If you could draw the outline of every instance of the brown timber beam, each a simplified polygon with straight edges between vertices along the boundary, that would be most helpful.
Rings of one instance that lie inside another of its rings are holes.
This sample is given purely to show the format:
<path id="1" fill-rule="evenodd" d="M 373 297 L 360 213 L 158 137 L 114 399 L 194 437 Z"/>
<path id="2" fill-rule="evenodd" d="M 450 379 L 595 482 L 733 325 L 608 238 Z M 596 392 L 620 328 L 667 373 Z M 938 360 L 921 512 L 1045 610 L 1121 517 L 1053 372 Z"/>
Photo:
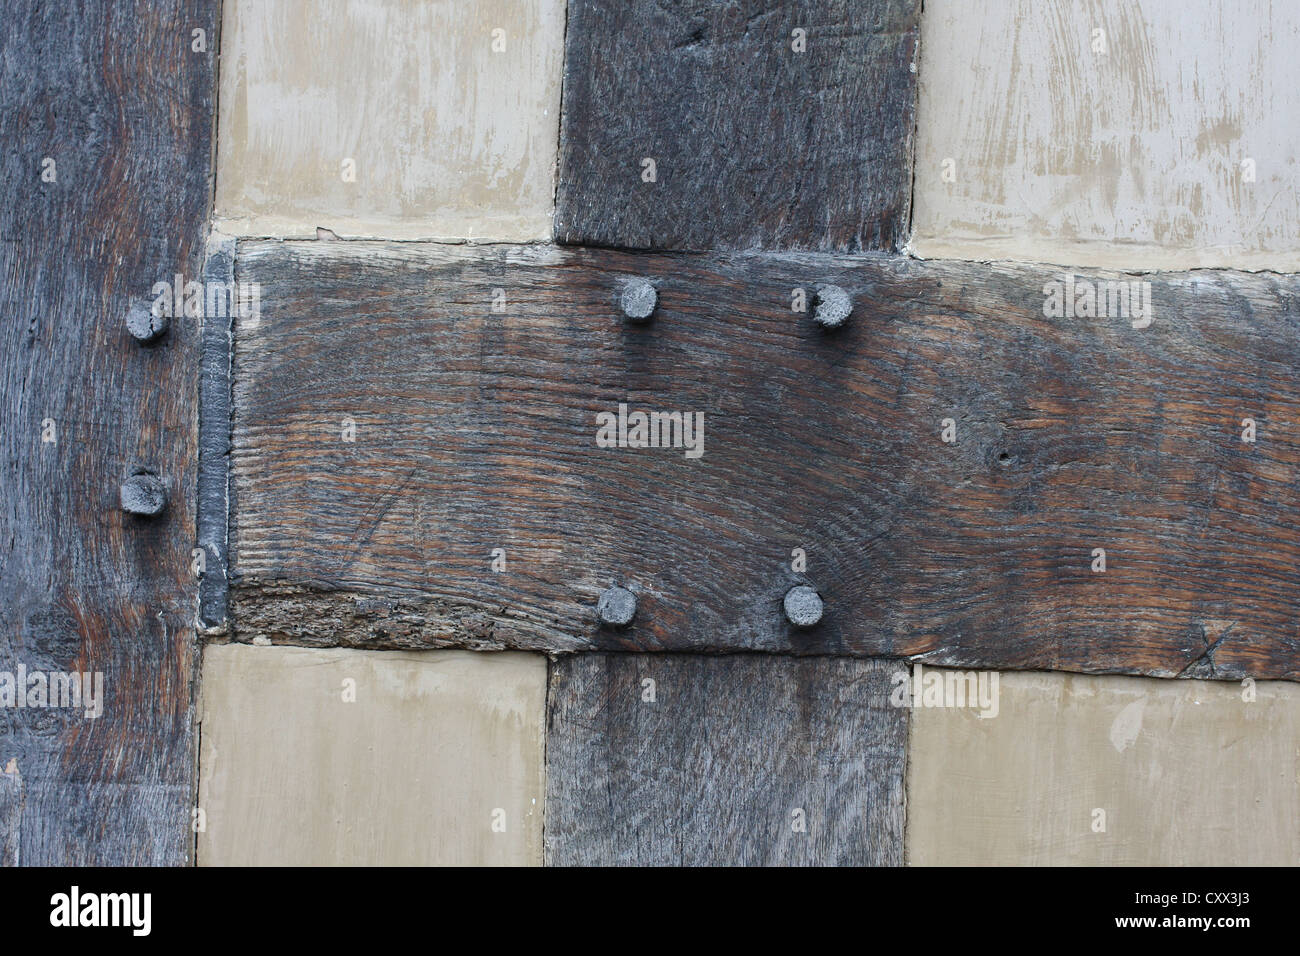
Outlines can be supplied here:
<path id="1" fill-rule="evenodd" d="M 632 253 L 550 247 L 256 241 L 239 243 L 236 276 L 260 286 L 260 317 L 236 322 L 232 491 L 235 639 L 365 647 L 512 647 L 551 650 L 754 652 L 895 657 L 963 667 L 1046 668 L 1165 676 L 1300 678 L 1300 282 L 1291 277 L 1213 272 L 1063 277 L 1059 269 L 887 258 L 765 253 L 747 256 Z M 600 415 L 652 411 L 703 417 L 703 448 L 600 447 Z M 1120 286 L 1112 285 L 1109 317 L 1087 316 L 1084 282 L 1093 282 L 1105 312 L 1108 281 L 1150 296 L 1150 320 L 1116 313 Z M 818 624 L 794 627 L 782 600 L 796 586 L 812 587 L 825 608 Z M 597 620 L 599 597 L 614 585 L 630 590 L 638 603 L 627 627 Z M 630 321 L 620 298 L 634 279 L 655 286 L 655 309 L 647 322 Z M 853 312 L 841 328 L 828 330 L 813 320 L 842 288 Z"/>

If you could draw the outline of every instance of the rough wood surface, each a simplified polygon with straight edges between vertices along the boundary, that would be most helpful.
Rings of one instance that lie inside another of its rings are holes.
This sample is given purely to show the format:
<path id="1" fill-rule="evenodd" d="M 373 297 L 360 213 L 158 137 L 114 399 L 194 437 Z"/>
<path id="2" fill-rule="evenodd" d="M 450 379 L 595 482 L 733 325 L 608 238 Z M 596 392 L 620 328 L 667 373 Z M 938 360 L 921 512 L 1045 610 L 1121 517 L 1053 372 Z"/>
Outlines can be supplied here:
<path id="1" fill-rule="evenodd" d="M 195 533 L 193 463 L 196 456 L 197 329 L 194 320 L 175 320 L 163 341 L 144 349 L 128 333 L 125 320 L 132 303 L 151 304 L 154 282 L 199 278 L 208 205 L 217 4 L 208 0 L 54 4 L 16 0 L 6 3 L 0 38 L 0 173 L 6 198 L 0 209 L 0 306 L 7 333 L 0 364 L 0 670 L 103 672 L 106 700 L 98 720 L 68 709 L 0 709 L 0 771 L 12 765 L 0 818 L 0 848 L 26 865 L 179 864 L 187 859 L 193 770 L 192 713 L 195 583 L 189 569 Z M 170 502 L 163 516 L 150 521 L 127 516 L 119 508 L 119 483 L 137 467 L 153 468 L 167 485 Z M 209 53 L 190 51 L 195 29 L 205 29 Z M 44 420 L 52 421 L 57 442 L 42 441 Z"/>
<path id="2" fill-rule="evenodd" d="M 559 242 L 634 248 L 703 250 L 755 248 L 848 251 L 892 249 L 906 237 L 909 214 L 918 7 L 914 0 L 699 0 L 670 4 L 649 0 L 573 0 L 569 3 L 555 232 Z M 646 159 L 654 161 L 654 182 L 646 182 Z"/>
<path id="3" fill-rule="evenodd" d="M 924 257 L 982 259 L 1006 258 L 1120 269 L 1216 267 L 1300 271 L 1300 123 L 1300 62 L 1293 42 L 1300 31 L 1300 5 L 1262 0 L 1090 0 L 926 0 L 921 32 L 913 249 Z"/>
<path id="4" fill-rule="evenodd" d="M 262 283 L 262 322 L 236 334 L 233 482 L 237 492 L 234 611 L 238 638 L 377 647 L 475 646 L 565 650 L 733 651 L 912 656 L 935 664 L 1199 676 L 1299 678 L 1300 386 L 1293 371 L 1300 351 L 1299 278 L 1202 272 L 1151 277 L 1152 325 L 1136 330 L 1128 318 L 1044 318 L 1044 288 L 1057 274 L 1032 267 L 793 255 L 720 258 L 519 247 L 487 248 L 321 243 L 240 243 L 240 277 Z M 596 414 L 633 409 L 704 413 L 704 455 L 691 460 L 681 448 L 598 448 Z M 791 288 L 839 284 L 856 300 L 848 325 L 830 334 L 791 307 Z M 643 326 L 623 321 L 616 300 L 627 276 L 648 276 L 658 284 L 658 312 Z M 795 632 L 782 617 L 782 596 L 799 582 L 817 588 L 827 609 L 817 627 Z M 596 627 L 598 595 L 616 582 L 638 594 L 639 610 L 627 629 Z M 1240 440 L 1245 417 L 1257 421 L 1257 442 Z M 793 549 L 807 551 L 806 572 L 792 570 Z M 943 420 L 954 420 L 956 443 L 942 442 Z M 1093 572 L 1095 548 L 1106 550 L 1106 571 Z M 493 314 L 494 289 L 504 292 L 507 311 Z M 504 549 L 505 569 L 492 572 L 495 548 Z M 342 441 L 345 418 L 355 424 L 355 441 Z"/>
<path id="5" fill-rule="evenodd" d="M 565 657 L 552 665 L 548 703 L 546 855 L 547 865 L 900 865 L 903 857 L 904 759 L 908 711 L 888 704 L 896 664 L 829 658 L 776 658 L 757 655 L 702 656 L 585 654 Z"/>
<path id="6" fill-rule="evenodd" d="M 199 414 L 199 460 L 197 496 L 198 547 L 203 551 L 203 568 L 199 578 L 199 620 L 204 628 L 219 631 L 225 628 L 228 602 L 228 537 L 229 503 L 228 477 L 230 445 L 232 338 L 235 309 L 228 308 L 227 314 L 206 315 L 202 323 L 200 350 Z M 233 288 L 236 245 L 234 238 L 212 233 L 207 244 L 204 267 L 204 281 Z"/>

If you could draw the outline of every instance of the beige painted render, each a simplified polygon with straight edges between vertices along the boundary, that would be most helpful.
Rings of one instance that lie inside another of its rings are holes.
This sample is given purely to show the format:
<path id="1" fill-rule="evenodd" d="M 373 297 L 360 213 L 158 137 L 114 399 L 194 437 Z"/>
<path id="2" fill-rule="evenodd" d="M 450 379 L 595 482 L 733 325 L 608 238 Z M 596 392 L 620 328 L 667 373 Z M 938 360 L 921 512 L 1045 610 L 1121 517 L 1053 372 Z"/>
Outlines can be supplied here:
<path id="1" fill-rule="evenodd" d="M 1036 673 L 1001 673 L 997 716 L 982 719 L 972 708 L 914 708 L 908 762 L 906 852 L 912 865 L 1295 865 L 1300 863 L 1300 684 L 1267 681 L 1254 686 L 1256 700 L 1245 702 L 1242 683 Z M 1095 831 L 1098 810 L 1105 811 L 1104 832 Z"/>
<path id="2" fill-rule="evenodd" d="M 502 241 L 545 240 L 551 236 L 565 18 L 565 0 L 341 0 L 322 5 L 304 0 L 225 0 L 220 81 L 216 210 L 219 228 L 234 234 L 315 238 L 318 226 L 344 237 Z M 355 182 L 343 181 L 345 159 L 355 163 Z"/>
<path id="3" fill-rule="evenodd" d="M 197 860 L 200 865 L 540 865 L 542 857 L 543 735 L 547 666 L 544 655 L 453 651 L 399 652 L 221 645 L 204 649 L 201 701 L 200 805 L 206 829 L 198 834 Z M 344 701 L 347 680 L 355 681 L 355 702 Z"/>
<path id="4" fill-rule="evenodd" d="M 1300 203 L 1297 155 L 1300 151 L 1300 4 L 1245 0 L 927 0 L 922 22 L 912 251 L 925 258 L 1015 259 L 1129 270 L 1211 266 L 1289 271 L 1300 269 Z M 1094 53 L 1095 30 L 1104 31 L 1105 53 Z M 951 160 L 956 182 L 944 182 L 944 160 Z M 1245 182 L 1245 160 L 1253 160 L 1255 182 Z"/>

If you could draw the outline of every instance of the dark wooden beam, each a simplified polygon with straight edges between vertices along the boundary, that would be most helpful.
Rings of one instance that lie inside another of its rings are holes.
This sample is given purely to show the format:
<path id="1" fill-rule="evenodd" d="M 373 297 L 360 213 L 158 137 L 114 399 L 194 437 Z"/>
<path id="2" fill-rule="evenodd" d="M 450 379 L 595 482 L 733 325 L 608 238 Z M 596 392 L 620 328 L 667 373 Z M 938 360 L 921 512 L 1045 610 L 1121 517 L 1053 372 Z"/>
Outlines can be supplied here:
<path id="1" fill-rule="evenodd" d="M 261 283 L 261 323 L 236 330 L 234 465 L 237 639 L 374 647 L 448 646 L 895 656 L 955 666 L 1195 676 L 1300 678 L 1300 531 L 1300 322 L 1296 277 L 1210 272 L 1119 278 L 1149 281 L 1154 320 L 1045 316 L 1045 286 L 1061 276 L 1047 267 L 919 262 L 888 257 L 649 255 L 563 248 L 252 242 L 239 245 L 239 277 Z M 691 459 L 682 448 L 598 448 L 596 418 L 623 403 L 634 410 L 704 414 L 704 455 Z M 848 324 L 829 332 L 791 304 L 829 282 L 853 296 Z M 783 595 L 803 583 L 821 593 L 826 613 L 817 626 L 797 630 L 783 616 Z M 658 308 L 649 323 L 631 324 L 619 312 L 619 293 L 634 276 L 657 284 Z M 598 626 L 595 605 L 613 584 L 628 587 L 640 602 L 630 627 Z M 1256 421 L 1257 442 L 1242 442 L 1244 418 Z M 956 441 L 941 440 L 950 418 Z"/>
<path id="2" fill-rule="evenodd" d="M 236 243 L 232 237 L 213 234 L 209 239 L 204 266 L 205 283 L 233 290 L 225 301 L 225 314 L 207 315 L 203 321 L 200 345 L 198 511 L 198 547 L 202 552 L 203 571 L 199 580 L 199 622 L 208 633 L 225 633 L 228 601 L 228 551 L 229 492 L 228 483 L 230 444 L 232 333 L 236 312 L 242 307 L 251 312 L 252 303 L 239 296 L 234 272 Z"/>
<path id="3" fill-rule="evenodd" d="M 908 710 L 890 705 L 890 695 L 907 668 L 882 662 L 826 658 L 764 658 L 757 655 L 722 656 L 585 654 L 565 657 L 552 665 L 548 698 L 545 851 L 548 865 L 608 866 L 805 865 L 901 865 L 903 861 L 904 773 Z"/>
<path id="4" fill-rule="evenodd" d="M 911 0 L 695 0 L 666 4 L 653 0 L 570 0 L 567 32 L 555 235 L 561 243 L 656 249 L 697 250 L 765 248 L 834 251 L 891 250 L 903 241 L 909 221 L 919 4 Z"/>
<path id="5" fill-rule="evenodd" d="M 141 346 L 128 331 L 128 315 L 147 320 L 155 282 L 199 279 L 209 198 L 218 5 L 214 0 L 65 4 L 7 1 L 0 41 L 0 168 L 5 197 L 0 217 L 0 313 L 8 333 L 0 362 L 0 469 L 0 671 L 103 673 L 103 716 L 88 720 L 83 710 L 6 707 L 0 711 L 0 847 L 5 861 L 37 865 L 180 864 L 189 857 L 192 786 L 195 582 L 190 570 L 195 531 L 197 321 L 179 318 L 155 345 Z M 152 519 L 125 514 L 119 502 L 122 482 L 140 468 L 151 470 L 167 491 L 166 511 Z M 193 51 L 195 30 L 203 30 L 206 52 Z"/>

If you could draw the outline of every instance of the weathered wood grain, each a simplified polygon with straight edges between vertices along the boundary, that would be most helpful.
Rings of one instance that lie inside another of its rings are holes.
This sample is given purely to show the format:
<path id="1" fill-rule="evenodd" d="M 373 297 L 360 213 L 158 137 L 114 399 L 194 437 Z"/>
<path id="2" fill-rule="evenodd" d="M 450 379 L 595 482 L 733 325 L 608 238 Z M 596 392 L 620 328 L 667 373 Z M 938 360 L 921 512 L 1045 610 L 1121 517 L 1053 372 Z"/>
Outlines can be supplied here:
<path id="1" fill-rule="evenodd" d="M 633 248 L 695 250 L 762 248 L 848 251 L 892 249 L 905 238 L 909 215 L 918 5 L 912 0 L 700 0 L 666 5 L 655 0 L 569 0 L 555 234 L 559 242 Z M 654 161 L 654 182 L 647 182 L 646 159 Z"/>
<path id="2" fill-rule="evenodd" d="M 1007 258 L 1121 269 L 1216 267 L 1300 271 L 1300 193 L 1296 189 L 1300 148 L 1300 59 L 1294 55 L 1300 7 L 1263 0 L 1091 0 L 928 0 L 922 20 L 912 249 L 924 257 L 982 259 Z"/>
<path id="3" fill-rule="evenodd" d="M 794 255 L 719 258 L 521 247 L 492 249 L 320 242 L 239 244 L 239 276 L 262 283 L 261 324 L 236 331 L 232 481 L 236 491 L 233 613 L 239 639 L 383 647 L 445 646 L 906 656 L 945 665 L 1199 676 L 1299 678 L 1300 419 L 1298 278 L 1203 272 L 1151 277 L 1152 325 L 1136 330 L 1130 318 L 1045 318 L 1043 289 L 1057 274 L 1033 267 Z M 691 460 L 681 448 L 598 448 L 596 414 L 630 408 L 704 413 L 704 455 Z M 856 299 L 848 325 L 829 334 L 792 308 L 791 289 L 839 284 Z M 622 321 L 616 300 L 627 276 L 648 276 L 658 284 L 658 312 L 643 326 Z M 799 582 L 815 586 L 827 606 L 820 625 L 797 632 L 782 617 L 782 595 Z M 636 592 L 641 606 L 629 628 L 596 627 L 598 595 L 616 582 Z M 1241 421 L 1255 419 L 1258 441 L 1243 444 Z M 794 548 L 807 551 L 806 572 L 791 569 Z M 1106 571 L 1093 572 L 1095 548 L 1106 549 Z M 940 440 L 946 418 L 956 426 L 955 444 Z M 355 442 L 341 441 L 345 418 L 355 423 Z M 495 548 L 504 549 L 505 570 L 491 570 Z M 504 294 L 505 312 L 493 313 L 494 289 Z"/>
<path id="4" fill-rule="evenodd" d="M 229 486 L 228 473 L 230 446 L 232 340 L 235 311 L 243 306 L 251 315 L 253 302 L 239 297 L 234 276 L 236 245 L 235 238 L 212 233 L 205 250 L 204 275 L 205 282 L 237 290 L 227 301 L 225 313 L 205 315 L 202 325 L 200 351 L 199 415 L 199 464 L 197 486 L 197 547 L 203 551 L 203 566 L 199 578 L 199 622 L 206 629 L 218 633 L 225 629 L 228 601 L 228 556 Z"/>
<path id="5" fill-rule="evenodd" d="M 897 665 L 878 661 L 738 655 L 725 656 L 584 654 L 564 657 L 552 665 L 548 703 L 546 854 L 547 865 L 901 865 L 903 857 L 904 759 L 908 711 L 888 704 Z"/>
<path id="6" fill-rule="evenodd" d="M 18 866 L 21 862 L 20 852 L 24 794 L 21 773 L 18 769 L 15 761 L 11 769 L 7 770 L 0 766 L 0 866 Z"/>
<path id="7" fill-rule="evenodd" d="M 193 764 L 192 740 L 195 584 L 188 567 L 195 534 L 193 461 L 196 453 L 197 322 L 179 318 L 160 342 L 144 349 L 128 334 L 125 319 L 132 303 L 151 304 L 153 283 L 200 277 L 203 223 L 208 209 L 217 4 L 208 0 L 55 4 L 16 0 L 6 4 L 0 38 L 0 171 L 5 197 L 0 218 L 0 316 L 7 330 L 0 368 L 0 670 L 103 672 L 106 698 L 98 720 L 68 709 L 0 709 L 0 768 L 12 767 L 0 845 L 28 865 L 178 864 L 187 860 Z M 168 487 L 168 510 L 153 521 L 127 516 L 119 508 L 119 483 L 137 467 L 153 468 Z M 206 30 L 208 53 L 192 53 L 193 30 Z M 46 423 L 57 441 L 42 441 Z"/>

